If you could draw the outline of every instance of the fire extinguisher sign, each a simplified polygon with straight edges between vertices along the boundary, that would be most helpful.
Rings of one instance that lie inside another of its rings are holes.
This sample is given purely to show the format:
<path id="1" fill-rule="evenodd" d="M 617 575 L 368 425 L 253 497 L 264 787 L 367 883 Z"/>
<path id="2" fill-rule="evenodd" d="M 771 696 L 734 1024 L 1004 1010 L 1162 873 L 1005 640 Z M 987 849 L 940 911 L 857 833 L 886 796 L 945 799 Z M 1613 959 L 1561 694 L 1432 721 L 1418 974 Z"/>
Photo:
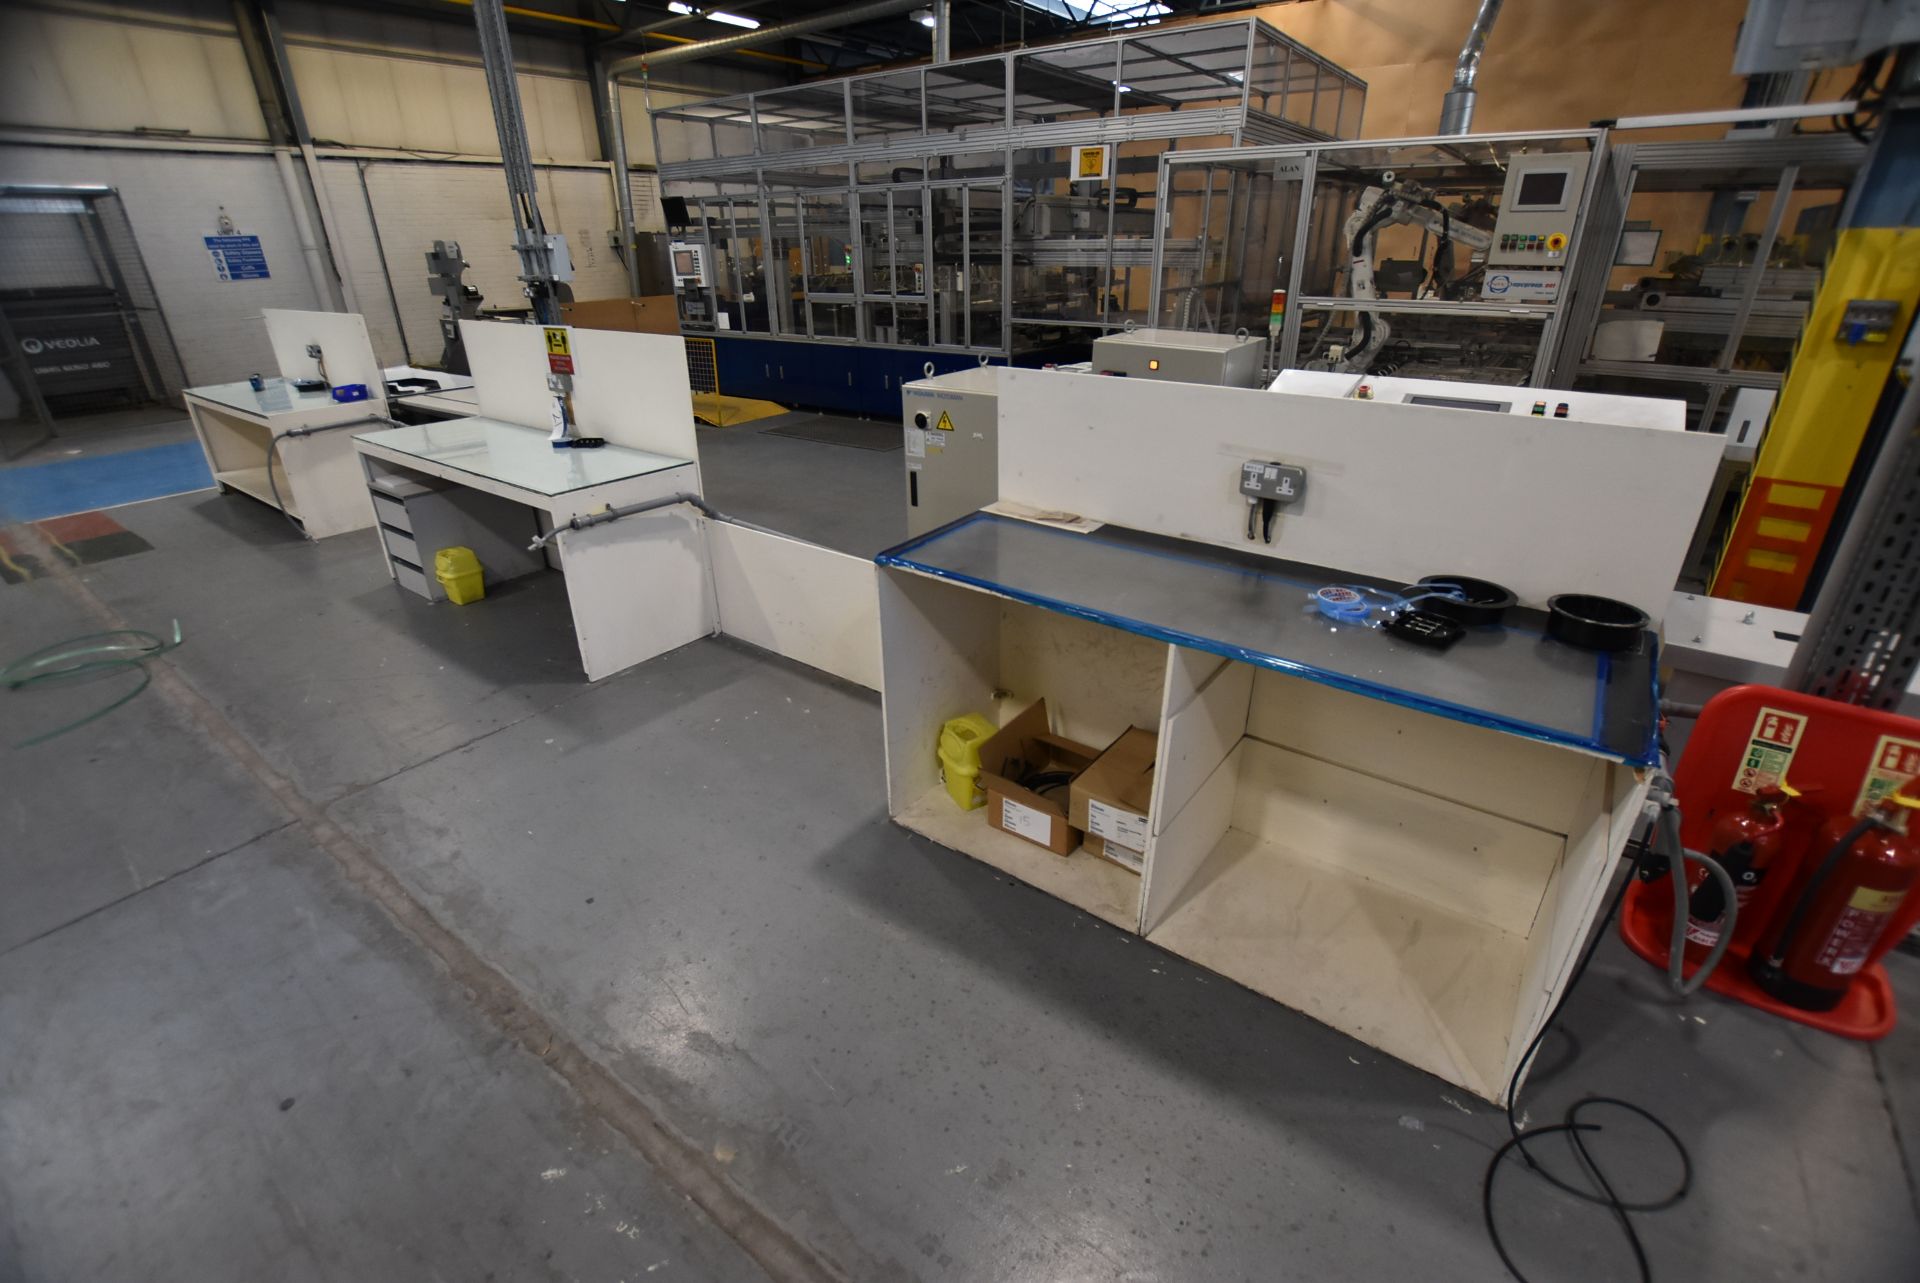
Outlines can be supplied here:
<path id="1" fill-rule="evenodd" d="M 1878 740 L 1853 809 L 1855 815 L 1863 814 L 1907 782 L 1920 776 L 1920 741 L 1885 735 Z"/>
<path id="2" fill-rule="evenodd" d="M 1734 780 L 1734 788 L 1753 795 L 1763 788 L 1779 784 L 1787 775 L 1789 767 L 1803 737 L 1807 721 L 1807 716 L 1763 706 L 1759 711 Z"/>

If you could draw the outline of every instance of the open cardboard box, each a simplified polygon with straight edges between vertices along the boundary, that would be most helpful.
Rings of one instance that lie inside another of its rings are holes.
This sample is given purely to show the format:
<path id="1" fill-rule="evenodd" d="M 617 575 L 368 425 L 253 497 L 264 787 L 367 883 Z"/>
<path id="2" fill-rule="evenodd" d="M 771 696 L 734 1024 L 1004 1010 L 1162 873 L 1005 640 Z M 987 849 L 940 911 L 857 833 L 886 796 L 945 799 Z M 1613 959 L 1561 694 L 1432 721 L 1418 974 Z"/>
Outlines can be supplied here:
<path id="1" fill-rule="evenodd" d="M 1158 741 L 1155 732 L 1132 726 L 1110 745 L 1070 786 L 1069 823 L 1085 833 L 1085 850 L 1137 874 L 1143 873 L 1149 833 L 1149 814 Z"/>
<path id="2" fill-rule="evenodd" d="M 987 814 L 990 826 L 1039 845 L 1060 856 L 1068 856 L 1081 844 L 1082 832 L 1069 823 L 1065 790 L 1050 798 L 1020 784 L 1017 780 L 1038 771 L 1064 771 L 1076 777 L 1100 757 L 1099 749 L 1051 733 L 1046 701 L 1041 698 L 981 745 L 979 752 L 981 767 L 978 783 L 988 794 Z"/>
<path id="3" fill-rule="evenodd" d="M 560 305 L 564 324 L 585 328 L 671 335 L 680 334 L 680 320 L 674 295 L 570 301 Z"/>

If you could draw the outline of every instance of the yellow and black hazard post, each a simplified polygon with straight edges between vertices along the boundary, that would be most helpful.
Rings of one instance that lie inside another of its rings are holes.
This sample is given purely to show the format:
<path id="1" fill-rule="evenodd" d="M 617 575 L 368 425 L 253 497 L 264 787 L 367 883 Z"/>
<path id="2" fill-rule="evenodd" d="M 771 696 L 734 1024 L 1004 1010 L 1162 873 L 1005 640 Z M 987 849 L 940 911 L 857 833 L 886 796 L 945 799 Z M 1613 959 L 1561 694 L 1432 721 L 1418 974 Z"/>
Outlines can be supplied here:
<path id="1" fill-rule="evenodd" d="M 1787 609 L 1806 609 L 1824 548 L 1841 533 L 1836 526 L 1858 458 L 1889 398 L 1885 397 L 1920 302 L 1920 228 L 1906 226 L 1919 129 L 1908 113 L 1890 110 L 1882 124 L 1880 144 L 1857 180 L 1849 206 L 1849 226 L 1840 232 L 1748 488 L 1715 571 L 1711 595 Z"/>

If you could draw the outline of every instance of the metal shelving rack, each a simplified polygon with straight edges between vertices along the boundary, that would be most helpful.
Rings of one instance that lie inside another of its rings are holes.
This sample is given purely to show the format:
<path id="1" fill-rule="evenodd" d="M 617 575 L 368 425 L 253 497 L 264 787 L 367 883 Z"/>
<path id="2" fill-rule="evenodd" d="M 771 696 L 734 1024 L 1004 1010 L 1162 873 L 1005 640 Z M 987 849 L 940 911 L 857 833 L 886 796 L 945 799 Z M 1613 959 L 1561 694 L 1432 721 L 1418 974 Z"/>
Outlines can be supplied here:
<path id="1" fill-rule="evenodd" d="M 745 337 L 1016 358 L 1087 343 L 1098 334 L 1146 317 L 1155 171 L 1161 154 L 1184 145 L 1232 146 L 1325 140 L 1357 134 L 1364 109 L 1366 83 L 1255 18 L 1159 28 L 765 91 L 652 111 L 663 191 L 688 201 L 687 239 L 707 244 L 713 279 L 705 291 L 705 314 Z M 1077 180 L 1074 148 L 1107 147 L 1105 176 Z"/>
<path id="2" fill-rule="evenodd" d="M 1602 391 L 1683 398 L 1694 430 L 1721 431 L 1730 391 L 1742 388 L 1781 389 L 1820 279 L 1827 239 L 1819 215 L 1835 216 L 1865 157 L 1865 146 L 1844 133 L 1788 137 L 1615 145 L 1594 190 L 1588 228 L 1589 246 L 1570 273 L 1571 306 L 1554 364 L 1560 385 Z M 1653 360 L 1606 360 L 1592 356 L 1595 333 L 1603 322 L 1630 318 L 1661 322 L 1662 335 Z M 1636 267 L 1617 264 L 1616 247 L 1631 223 L 1655 223 L 1661 239 L 1658 262 Z"/>

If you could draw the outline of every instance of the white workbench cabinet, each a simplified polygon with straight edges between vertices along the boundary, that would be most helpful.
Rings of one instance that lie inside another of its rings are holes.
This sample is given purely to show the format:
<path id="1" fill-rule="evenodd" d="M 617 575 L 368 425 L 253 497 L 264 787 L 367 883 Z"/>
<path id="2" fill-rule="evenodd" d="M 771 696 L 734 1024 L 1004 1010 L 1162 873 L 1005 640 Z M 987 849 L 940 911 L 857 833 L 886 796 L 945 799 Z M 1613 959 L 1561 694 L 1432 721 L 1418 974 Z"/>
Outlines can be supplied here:
<path id="1" fill-rule="evenodd" d="M 188 389 L 182 399 L 217 485 L 288 512 L 300 521 L 309 537 L 317 539 L 372 526 L 374 518 L 352 442 L 352 425 L 364 424 L 384 413 L 384 401 L 335 402 L 328 392 L 298 392 L 279 379 L 257 392 L 245 382 Z M 285 437 L 292 430 L 327 428 L 310 436 Z M 275 436 L 283 437 L 277 449 L 270 449 Z M 271 452 L 273 476 L 267 475 Z"/>
<path id="2" fill-rule="evenodd" d="M 1380 686 L 1262 653 L 1222 654 L 1174 639 L 1199 608 L 1190 596 L 1175 624 L 1112 613 L 1093 560 L 1062 571 L 1060 598 L 1033 588 L 1044 543 L 1017 529 L 989 547 L 961 524 L 878 558 L 888 809 L 901 825 L 967 854 L 1485 1099 L 1500 1102 L 1519 1056 L 1563 988 L 1645 796 L 1644 770 L 1588 745 L 1551 742 L 1558 729 L 1482 724 L 1427 692 L 1396 699 Z M 989 827 L 984 810 L 963 811 L 945 794 L 935 748 L 943 722 L 970 711 L 1004 722 L 1039 698 L 1047 699 L 1056 732 L 1102 748 L 1132 724 L 1159 734 L 1144 875 L 1137 876 L 1081 850 L 1066 858 Z M 1415 688 L 1448 681 L 1498 707 L 1503 693 L 1483 688 L 1522 656 L 1548 676 L 1582 682 L 1596 670 L 1588 731 L 1632 702 L 1619 683 L 1651 685 L 1650 668 L 1606 663 L 1516 626 L 1510 639 L 1479 638 L 1482 655 L 1391 654 Z M 1205 564 L 1203 555 L 1176 570 L 1189 593 L 1207 592 L 1206 575 L 1221 573 L 1242 607 L 1272 576 Z M 1049 533 L 1064 558 L 1104 555 L 1096 537 Z M 1335 647 L 1399 645 L 1369 630 L 1352 630 Z M 1120 599 L 1148 605 L 1153 584 L 1131 583 Z M 1637 717 L 1615 739 L 1642 731 Z"/>

